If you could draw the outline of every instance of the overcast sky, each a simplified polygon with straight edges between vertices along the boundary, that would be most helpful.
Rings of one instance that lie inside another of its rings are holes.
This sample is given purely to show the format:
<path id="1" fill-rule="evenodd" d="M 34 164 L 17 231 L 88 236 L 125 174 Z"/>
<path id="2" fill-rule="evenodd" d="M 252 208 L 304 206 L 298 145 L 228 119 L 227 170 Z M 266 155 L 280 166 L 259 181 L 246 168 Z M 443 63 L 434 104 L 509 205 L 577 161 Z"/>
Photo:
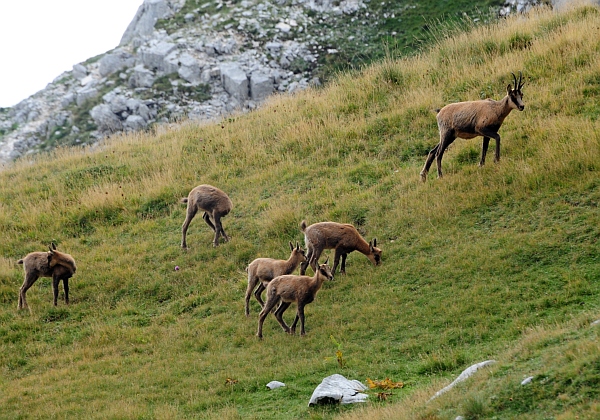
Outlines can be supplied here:
<path id="1" fill-rule="evenodd" d="M 42 89 L 64 71 L 71 70 L 73 65 L 116 47 L 143 0 L 0 0 L 0 107 L 12 106 Z"/>

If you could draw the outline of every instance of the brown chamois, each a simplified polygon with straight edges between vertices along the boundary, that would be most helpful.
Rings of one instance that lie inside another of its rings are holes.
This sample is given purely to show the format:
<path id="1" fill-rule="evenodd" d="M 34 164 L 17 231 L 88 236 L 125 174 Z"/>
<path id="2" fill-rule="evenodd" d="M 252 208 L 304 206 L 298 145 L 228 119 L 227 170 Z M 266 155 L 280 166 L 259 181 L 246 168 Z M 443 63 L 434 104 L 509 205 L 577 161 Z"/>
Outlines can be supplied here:
<path id="1" fill-rule="evenodd" d="M 208 185 L 199 185 L 190 191 L 188 197 L 180 200 L 181 203 L 187 203 L 187 213 L 186 218 L 182 226 L 182 237 L 181 248 L 187 249 L 186 237 L 188 226 L 198 211 L 204 211 L 202 218 L 215 233 L 213 244 L 216 247 L 219 243 L 219 236 L 222 235 L 225 241 L 229 240 L 222 226 L 221 218 L 227 215 L 231 210 L 233 205 L 226 193 L 215 187 Z"/>
<path id="2" fill-rule="evenodd" d="M 254 294 L 261 307 L 264 307 L 264 302 L 261 297 L 262 292 L 266 289 L 266 284 L 274 278 L 278 276 L 290 274 L 298 267 L 300 263 L 306 261 L 305 251 L 296 243 L 295 249 L 291 241 L 289 242 L 291 253 L 288 260 L 278 260 L 270 258 L 258 258 L 251 262 L 246 269 L 248 273 L 248 284 L 245 299 L 245 314 L 249 317 L 249 304 L 253 290 Z"/>
<path id="3" fill-rule="evenodd" d="M 19 292 L 18 309 L 28 308 L 26 297 L 27 290 L 41 277 L 51 277 L 54 297 L 54 306 L 57 306 L 58 292 L 58 286 L 61 279 L 63 282 L 65 297 L 65 303 L 69 304 L 68 291 L 69 293 L 68 279 L 72 277 L 76 271 L 76 265 L 75 261 L 71 255 L 57 251 L 55 243 L 51 243 L 48 252 L 33 252 L 16 262 L 23 265 L 25 273 L 25 278 Z"/>
<path id="4" fill-rule="evenodd" d="M 324 264 L 320 265 L 316 271 L 313 277 L 306 276 L 288 275 L 279 276 L 270 281 L 267 286 L 267 301 L 259 316 L 258 329 L 257 336 L 262 339 L 262 329 L 264 321 L 267 316 L 276 305 L 281 302 L 274 314 L 277 320 L 286 333 L 294 334 L 298 320 L 301 320 L 301 335 L 305 335 L 305 324 L 304 307 L 308 304 L 314 301 L 316 295 L 325 280 L 333 280 L 333 275 L 331 270 L 327 264 L 328 258 Z M 297 311 L 296 316 L 291 328 L 284 321 L 282 315 L 294 301 L 297 305 Z"/>
<path id="5" fill-rule="evenodd" d="M 490 99 L 449 104 L 437 111 L 437 119 L 440 137 L 440 141 L 429 153 L 420 175 L 422 182 L 426 181 L 429 169 L 435 157 L 439 179 L 442 177 L 442 159 L 445 149 L 457 138 L 469 139 L 479 136 L 483 136 L 482 151 L 479 166 L 484 166 L 490 138 L 496 139 L 495 162 L 500 161 L 500 137 L 498 132 L 504 120 L 513 109 L 524 110 L 523 95 L 521 90 L 524 84 L 520 71 L 518 83 L 516 77 L 513 72 L 514 88 L 508 83 L 507 94 L 500 102 Z"/>
<path id="6" fill-rule="evenodd" d="M 305 236 L 305 243 L 307 250 L 307 261 L 301 264 L 300 274 L 304 275 L 309 264 L 315 271 L 317 262 L 324 249 L 335 249 L 334 263 L 332 273 L 335 274 L 341 256 L 341 273 L 345 275 L 345 264 L 347 255 L 355 250 L 360 252 L 366 256 L 375 266 L 381 263 L 382 250 L 377 247 L 377 239 L 367 243 L 358 232 L 355 227 L 350 224 L 342 224 L 334 222 L 323 222 L 313 224 L 307 227 L 304 219 L 301 224 L 301 229 Z"/>

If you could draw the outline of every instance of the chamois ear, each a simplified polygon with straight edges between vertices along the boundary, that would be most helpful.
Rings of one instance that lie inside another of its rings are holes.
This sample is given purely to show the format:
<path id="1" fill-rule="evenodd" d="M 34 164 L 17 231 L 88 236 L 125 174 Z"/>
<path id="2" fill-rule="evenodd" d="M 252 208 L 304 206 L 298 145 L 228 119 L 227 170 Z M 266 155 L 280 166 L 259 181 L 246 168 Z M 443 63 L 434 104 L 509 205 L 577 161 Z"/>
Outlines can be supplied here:
<path id="1" fill-rule="evenodd" d="M 294 247 L 292 242 L 290 240 L 289 244 L 291 252 L 292 251 L 294 250 Z"/>
<path id="2" fill-rule="evenodd" d="M 57 249 L 55 244 L 52 241 L 51 244 L 49 246 L 49 250 L 50 254 L 53 254 L 56 249 Z"/>
<path id="3" fill-rule="evenodd" d="M 512 89 L 511 84 L 508 84 L 507 87 L 507 94 L 509 94 L 510 95 L 512 91 Z"/>

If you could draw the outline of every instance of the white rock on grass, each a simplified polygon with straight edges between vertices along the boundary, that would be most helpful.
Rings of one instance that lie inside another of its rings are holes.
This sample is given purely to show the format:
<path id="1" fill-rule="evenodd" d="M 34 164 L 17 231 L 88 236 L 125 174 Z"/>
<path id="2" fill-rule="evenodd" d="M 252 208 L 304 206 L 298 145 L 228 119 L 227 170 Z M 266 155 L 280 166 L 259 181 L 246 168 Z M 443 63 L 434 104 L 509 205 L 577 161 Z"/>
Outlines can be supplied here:
<path id="1" fill-rule="evenodd" d="M 445 393 L 451 389 L 456 385 L 461 382 L 467 379 L 471 376 L 478 370 L 483 367 L 496 363 L 496 360 L 486 360 L 488 361 L 481 362 L 473 365 L 466 369 L 449 385 L 443 388 L 431 397 L 429 401 L 434 399 Z"/>
<path id="2" fill-rule="evenodd" d="M 319 404 L 326 404 L 335 403 L 346 404 L 362 402 L 366 401 L 368 395 L 361 392 L 367 389 L 365 385 L 356 380 L 348 380 L 343 375 L 335 374 L 328 377 L 324 378 L 314 391 L 311 397 L 308 405 L 311 406 Z"/>

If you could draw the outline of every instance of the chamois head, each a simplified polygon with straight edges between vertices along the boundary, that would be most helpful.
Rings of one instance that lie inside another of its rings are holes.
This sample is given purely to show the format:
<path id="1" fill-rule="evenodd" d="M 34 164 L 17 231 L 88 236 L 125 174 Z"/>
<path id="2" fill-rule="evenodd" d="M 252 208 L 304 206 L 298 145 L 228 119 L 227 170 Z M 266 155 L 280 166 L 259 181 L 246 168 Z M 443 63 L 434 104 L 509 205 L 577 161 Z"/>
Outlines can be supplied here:
<path id="1" fill-rule="evenodd" d="M 524 84 L 522 80 L 522 74 L 519 70 L 519 78 L 518 82 L 514 73 L 512 73 L 514 81 L 514 88 L 511 87 L 511 84 L 508 84 L 507 89 L 507 94 L 510 100 L 511 107 L 520 111 L 523 111 L 525 106 L 522 99 L 523 95 L 521 90 Z"/>
<path id="2" fill-rule="evenodd" d="M 382 250 L 379 248 L 377 248 L 377 240 L 375 237 L 372 242 L 371 240 L 369 243 L 370 256 L 369 254 L 368 257 L 372 262 L 376 266 L 380 264 L 381 262 Z"/>
<path id="3" fill-rule="evenodd" d="M 327 258 L 324 263 L 319 265 L 318 270 L 318 272 L 322 275 L 328 280 L 333 280 L 334 276 L 332 271 L 330 267 L 327 265 L 329 256 Z"/>
<path id="4" fill-rule="evenodd" d="M 300 262 L 305 262 L 306 260 L 306 254 L 304 250 L 300 247 L 298 242 L 296 242 L 296 246 L 294 247 L 293 243 L 290 241 L 289 243 L 291 252 L 300 256 Z"/>
<path id="5" fill-rule="evenodd" d="M 57 265 L 61 265 L 71 270 L 73 275 L 76 271 L 76 265 L 74 259 L 70 255 L 62 253 L 58 251 L 56 246 L 53 242 L 49 245 L 48 258 L 48 264 L 50 268 L 53 268 Z"/>

